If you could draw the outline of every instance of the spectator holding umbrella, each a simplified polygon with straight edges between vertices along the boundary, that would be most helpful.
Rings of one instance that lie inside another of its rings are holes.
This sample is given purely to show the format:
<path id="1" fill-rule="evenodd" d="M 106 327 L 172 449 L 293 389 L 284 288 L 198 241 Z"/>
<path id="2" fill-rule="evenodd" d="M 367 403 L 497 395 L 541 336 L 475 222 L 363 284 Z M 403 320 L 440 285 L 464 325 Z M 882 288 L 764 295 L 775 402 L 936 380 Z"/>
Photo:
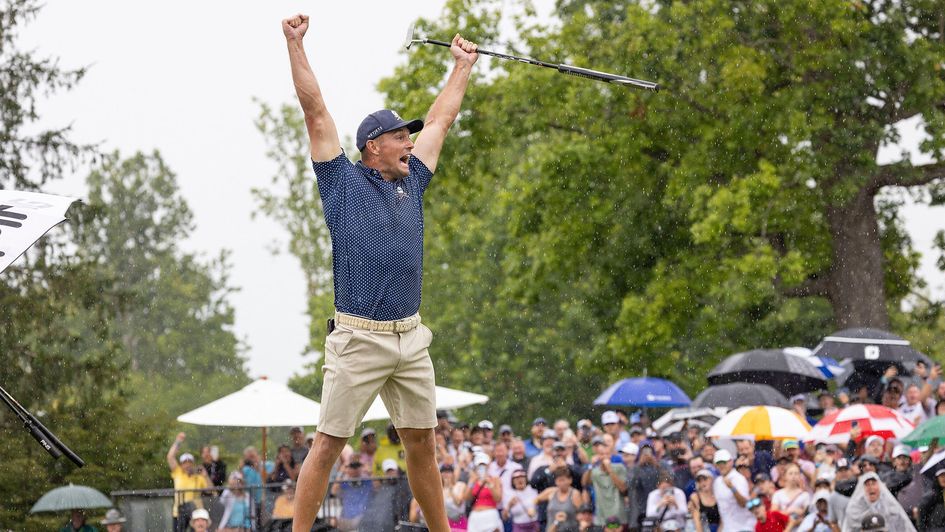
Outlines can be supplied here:
<path id="1" fill-rule="evenodd" d="M 93 526 L 86 523 L 87 517 L 85 511 L 80 509 L 76 509 L 71 512 L 70 521 L 66 523 L 63 527 L 59 529 L 59 532 L 97 532 L 97 529 Z"/>

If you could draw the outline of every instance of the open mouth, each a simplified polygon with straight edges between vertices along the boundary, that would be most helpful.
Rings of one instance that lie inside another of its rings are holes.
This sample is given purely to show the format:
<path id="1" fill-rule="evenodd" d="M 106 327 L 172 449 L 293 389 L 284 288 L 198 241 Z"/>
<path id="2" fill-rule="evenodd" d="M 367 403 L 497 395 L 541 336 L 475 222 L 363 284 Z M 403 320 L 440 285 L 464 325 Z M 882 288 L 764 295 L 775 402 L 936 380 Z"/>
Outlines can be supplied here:
<path id="1" fill-rule="evenodd" d="M 409 162 L 410 154 L 404 154 L 400 159 L 401 162 L 405 164 L 408 164 Z"/>

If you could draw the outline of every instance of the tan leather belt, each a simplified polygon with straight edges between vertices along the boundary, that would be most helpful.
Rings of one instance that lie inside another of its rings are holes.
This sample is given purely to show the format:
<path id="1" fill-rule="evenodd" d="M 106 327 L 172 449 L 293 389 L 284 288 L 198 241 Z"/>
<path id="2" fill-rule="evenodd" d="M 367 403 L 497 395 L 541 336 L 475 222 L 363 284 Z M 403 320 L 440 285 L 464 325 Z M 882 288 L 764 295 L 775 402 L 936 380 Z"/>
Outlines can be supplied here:
<path id="1" fill-rule="evenodd" d="M 380 321 L 372 320 L 348 314 L 340 313 L 336 312 L 335 317 L 336 323 L 348 326 L 372 331 L 401 333 L 412 330 L 418 326 L 421 322 L 421 318 L 419 314 L 414 315 L 400 320 L 386 321 Z"/>

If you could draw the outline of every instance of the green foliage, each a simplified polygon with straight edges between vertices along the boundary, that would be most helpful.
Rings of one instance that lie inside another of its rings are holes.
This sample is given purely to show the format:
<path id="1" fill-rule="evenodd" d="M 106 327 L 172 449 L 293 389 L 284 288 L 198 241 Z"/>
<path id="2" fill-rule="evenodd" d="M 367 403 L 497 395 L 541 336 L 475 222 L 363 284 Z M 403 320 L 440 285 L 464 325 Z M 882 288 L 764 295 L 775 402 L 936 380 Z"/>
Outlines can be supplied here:
<path id="1" fill-rule="evenodd" d="M 551 70 L 481 58 L 458 121 L 446 142 L 433 183 L 425 196 L 426 234 L 423 317 L 436 334 L 432 348 L 439 382 L 489 394 L 491 402 L 468 413 L 523 423 L 536 414 L 573 416 L 588 409 L 592 398 L 614 378 L 643 374 L 669 376 L 694 393 L 704 386 L 705 371 L 727 354 L 752 348 L 815 344 L 823 335 L 856 317 L 843 314 L 866 294 L 870 320 L 885 322 L 890 308 L 897 328 L 915 331 L 899 316 L 900 303 L 923 287 L 915 274 L 919 259 L 900 223 L 898 196 L 878 193 L 891 186 L 915 187 L 938 199 L 942 163 L 917 168 L 906 162 L 880 168 L 875 161 L 879 145 L 896 140 L 893 123 L 920 113 L 930 137 L 922 149 L 933 154 L 945 147 L 945 83 L 940 62 L 945 53 L 936 3 L 722 1 L 641 3 L 629 1 L 564 0 L 557 3 L 558 24 L 540 26 L 526 16 L 516 21 L 518 53 L 658 81 L 668 89 L 653 95 L 560 75 Z M 451 59 L 441 48 L 421 46 L 378 87 L 403 116 L 423 116 L 443 82 Z M 450 0 L 440 19 L 417 21 L 430 36 L 448 36 L 458 31 L 485 44 L 496 38 L 502 2 Z M 311 178 L 297 177 L 305 185 L 304 224 L 284 223 L 296 241 L 319 212 Z M 288 153 L 307 153 L 303 130 L 296 126 L 293 138 L 269 133 Z M 320 322 L 315 322 L 312 345 L 320 345 Z"/>
<path id="2" fill-rule="evenodd" d="M 42 97 L 60 90 L 72 88 L 83 76 L 85 69 L 62 70 L 55 59 L 38 57 L 33 52 L 18 49 L 15 44 L 19 28 L 34 18 L 40 7 L 36 0 L 0 0 L 0 94 L 0 188 L 33 189 L 50 179 L 59 177 L 68 169 L 74 169 L 77 156 L 90 154 L 90 146 L 79 145 L 69 139 L 70 127 L 37 130 L 33 126 L 40 116 L 36 105 Z"/>

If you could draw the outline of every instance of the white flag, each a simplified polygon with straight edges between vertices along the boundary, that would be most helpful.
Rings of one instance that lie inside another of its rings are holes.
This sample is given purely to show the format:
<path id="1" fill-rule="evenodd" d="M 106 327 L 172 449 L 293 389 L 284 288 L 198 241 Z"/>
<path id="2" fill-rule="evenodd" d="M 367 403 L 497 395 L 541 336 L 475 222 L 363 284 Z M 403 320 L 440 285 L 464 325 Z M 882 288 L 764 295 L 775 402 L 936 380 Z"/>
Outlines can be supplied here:
<path id="1" fill-rule="evenodd" d="M 51 228 L 65 220 L 64 213 L 77 198 L 66 197 L 32 192 L 23 192 L 8 190 L 0 190 L 0 273 L 21 255 Z"/>

